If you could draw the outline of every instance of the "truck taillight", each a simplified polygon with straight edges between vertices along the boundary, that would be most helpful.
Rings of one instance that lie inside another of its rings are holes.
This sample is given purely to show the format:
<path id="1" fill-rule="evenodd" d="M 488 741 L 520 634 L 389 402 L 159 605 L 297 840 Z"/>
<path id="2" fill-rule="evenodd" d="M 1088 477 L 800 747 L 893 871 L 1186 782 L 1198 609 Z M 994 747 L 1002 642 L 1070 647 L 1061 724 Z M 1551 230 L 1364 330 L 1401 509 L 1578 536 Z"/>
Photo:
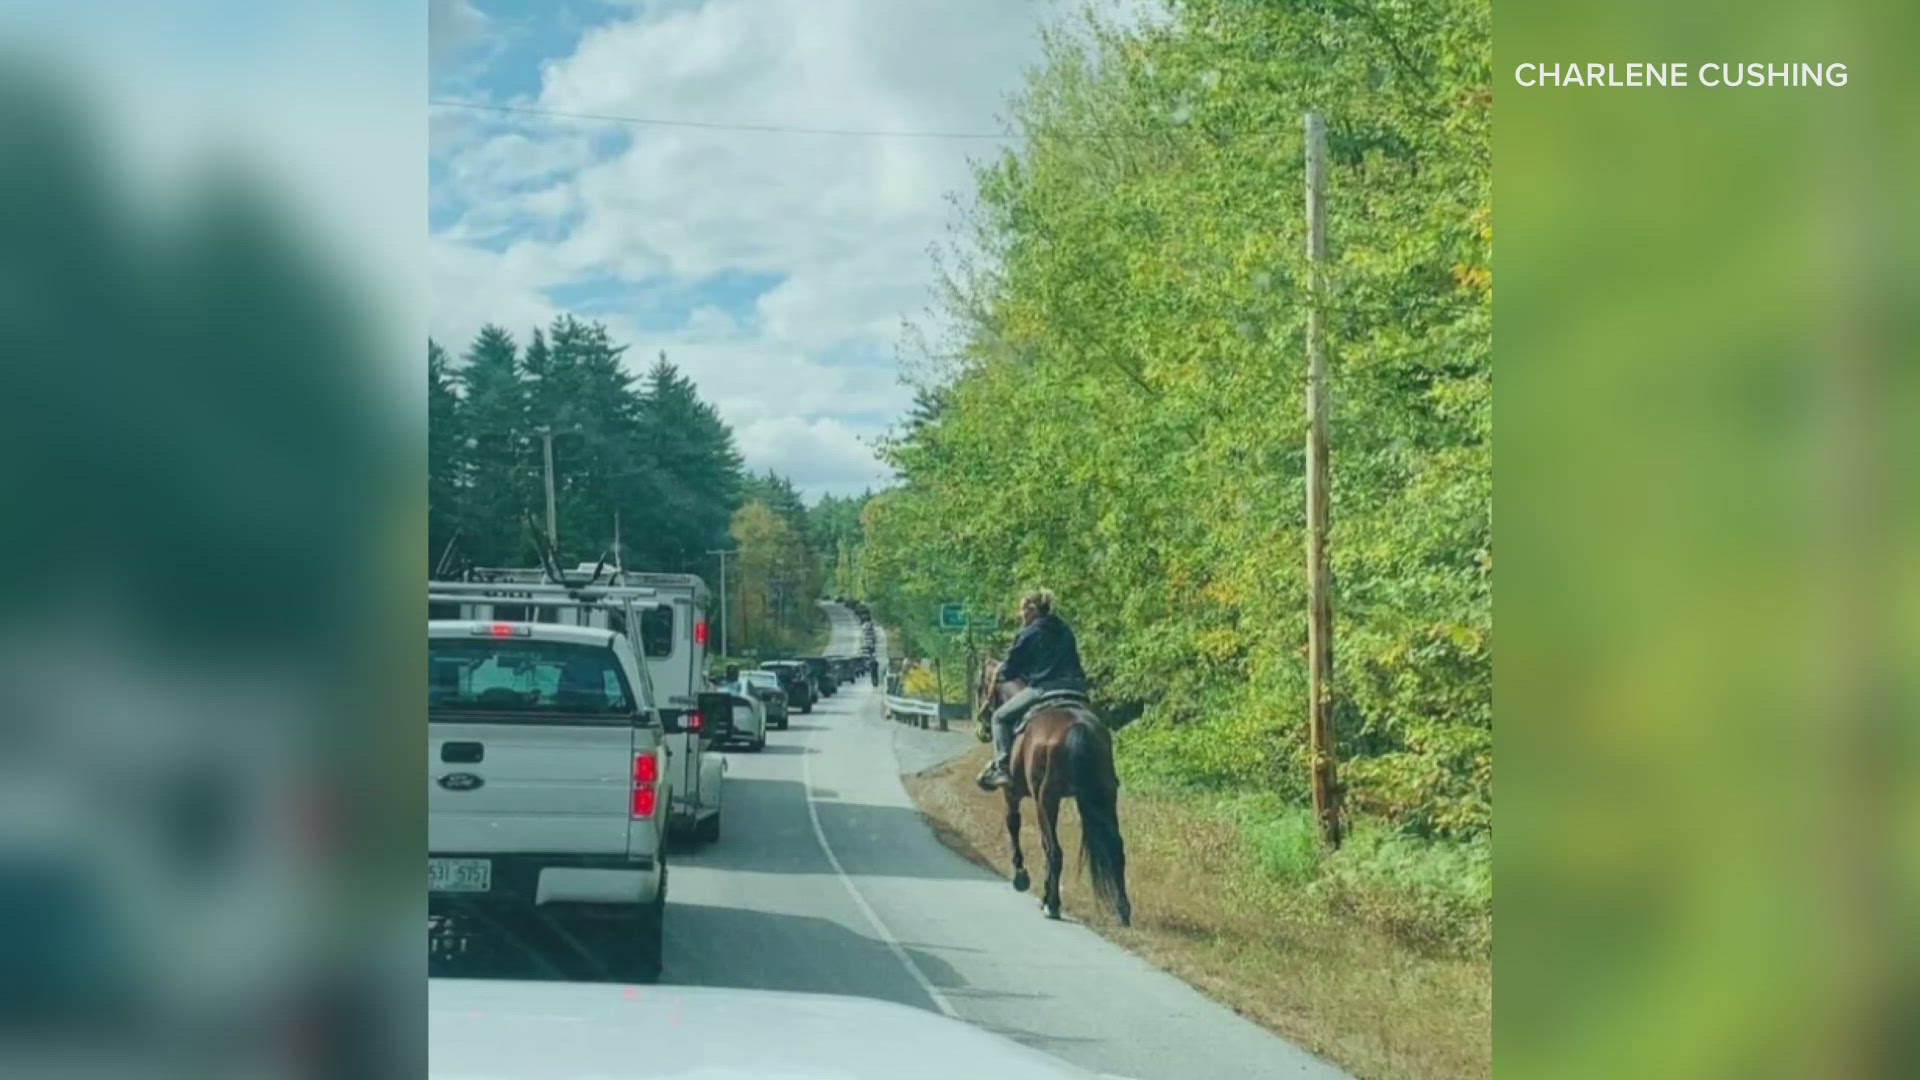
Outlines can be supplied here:
<path id="1" fill-rule="evenodd" d="M 687 731 L 697 733 L 702 730 L 704 721 L 701 713 L 698 709 L 687 712 L 685 726 Z"/>
<path id="2" fill-rule="evenodd" d="M 659 760 L 652 752 L 636 754 L 634 761 L 632 793 L 632 816 L 636 818 L 651 818 L 657 807 L 658 795 L 657 786 L 659 778 Z"/>
<path id="3" fill-rule="evenodd" d="M 704 620 L 697 620 L 694 626 L 694 639 L 697 644 L 704 647 L 708 644 L 708 623 Z"/>

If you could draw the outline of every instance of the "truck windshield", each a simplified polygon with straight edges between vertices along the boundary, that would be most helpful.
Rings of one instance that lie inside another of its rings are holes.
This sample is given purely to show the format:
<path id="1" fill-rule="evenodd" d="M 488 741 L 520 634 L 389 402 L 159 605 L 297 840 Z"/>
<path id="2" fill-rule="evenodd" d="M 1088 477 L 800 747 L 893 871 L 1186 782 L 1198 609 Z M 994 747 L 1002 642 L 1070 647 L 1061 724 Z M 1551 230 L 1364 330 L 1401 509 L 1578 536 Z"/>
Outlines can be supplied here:
<path id="1" fill-rule="evenodd" d="M 632 715 L 637 711 L 633 694 L 611 648 L 578 643 L 516 639 L 429 638 L 429 710 L 474 711 L 561 715 Z"/>

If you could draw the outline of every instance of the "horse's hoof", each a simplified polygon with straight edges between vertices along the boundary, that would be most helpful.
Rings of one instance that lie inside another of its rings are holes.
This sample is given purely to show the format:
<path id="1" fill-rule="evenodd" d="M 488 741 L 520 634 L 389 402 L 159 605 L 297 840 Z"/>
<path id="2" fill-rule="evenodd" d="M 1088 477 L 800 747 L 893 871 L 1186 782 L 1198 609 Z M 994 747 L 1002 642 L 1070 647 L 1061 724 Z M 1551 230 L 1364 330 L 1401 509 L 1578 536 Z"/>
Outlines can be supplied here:
<path id="1" fill-rule="evenodd" d="M 1024 892 L 1030 887 L 1030 877 L 1027 871 L 1023 870 L 1017 871 L 1012 880 L 1012 884 L 1016 891 Z"/>
<path id="2" fill-rule="evenodd" d="M 1047 919 L 1057 921 L 1061 918 L 1060 911 L 1058 907 L 1043 904 L 1043 911 Z"/>

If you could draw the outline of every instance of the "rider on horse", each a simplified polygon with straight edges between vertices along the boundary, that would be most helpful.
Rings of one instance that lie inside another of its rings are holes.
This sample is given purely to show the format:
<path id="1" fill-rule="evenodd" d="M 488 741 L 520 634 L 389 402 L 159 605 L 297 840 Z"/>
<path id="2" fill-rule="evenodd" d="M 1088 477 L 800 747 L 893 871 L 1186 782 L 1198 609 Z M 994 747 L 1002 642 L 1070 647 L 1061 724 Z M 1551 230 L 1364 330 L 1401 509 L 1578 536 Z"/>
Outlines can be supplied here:
<path id="1" fill-rule="evenodd" d="M 1057 691 L 1085 692 L 1087 684 L 1074 633 L 1067 623 L 1054 612 L 1054 595 L 1050 590 L 1040 589 L 1025 595 L 1020 606 L 1024 627 L 1019 631 L 996 678 L 1002 683 L 1019 682 L 1025 685 L 996 710 L 992 718 L 994 757 L 976 781 L 984 791 L 1006 787 L 1011 781 L 1007 770 L 1014 733 L 1031 706 L 1045 693 Z"/>

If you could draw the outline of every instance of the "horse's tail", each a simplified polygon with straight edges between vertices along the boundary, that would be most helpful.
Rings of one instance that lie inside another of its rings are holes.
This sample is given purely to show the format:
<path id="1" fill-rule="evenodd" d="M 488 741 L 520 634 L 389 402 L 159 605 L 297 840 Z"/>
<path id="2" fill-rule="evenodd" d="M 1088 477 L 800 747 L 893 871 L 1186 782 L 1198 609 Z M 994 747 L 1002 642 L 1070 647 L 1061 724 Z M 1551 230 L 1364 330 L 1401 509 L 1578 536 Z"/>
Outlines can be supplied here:
<path id="1" fill-rule="evenodd" d="M 1113 767 L 1110 743 L 1100 738 L 1088 720 L 1082 718 L 1075 721 L 1064 738 L 1064 749 L 1082 824 L 1082 858 L 1091 875 L 1094 892 L 1101 902 L 1118 913 L 1122 926 L 1130 922 L 1130 906 L 1125 889 L 1125 852 L 1117 815 L 1118 780 Z"/>

